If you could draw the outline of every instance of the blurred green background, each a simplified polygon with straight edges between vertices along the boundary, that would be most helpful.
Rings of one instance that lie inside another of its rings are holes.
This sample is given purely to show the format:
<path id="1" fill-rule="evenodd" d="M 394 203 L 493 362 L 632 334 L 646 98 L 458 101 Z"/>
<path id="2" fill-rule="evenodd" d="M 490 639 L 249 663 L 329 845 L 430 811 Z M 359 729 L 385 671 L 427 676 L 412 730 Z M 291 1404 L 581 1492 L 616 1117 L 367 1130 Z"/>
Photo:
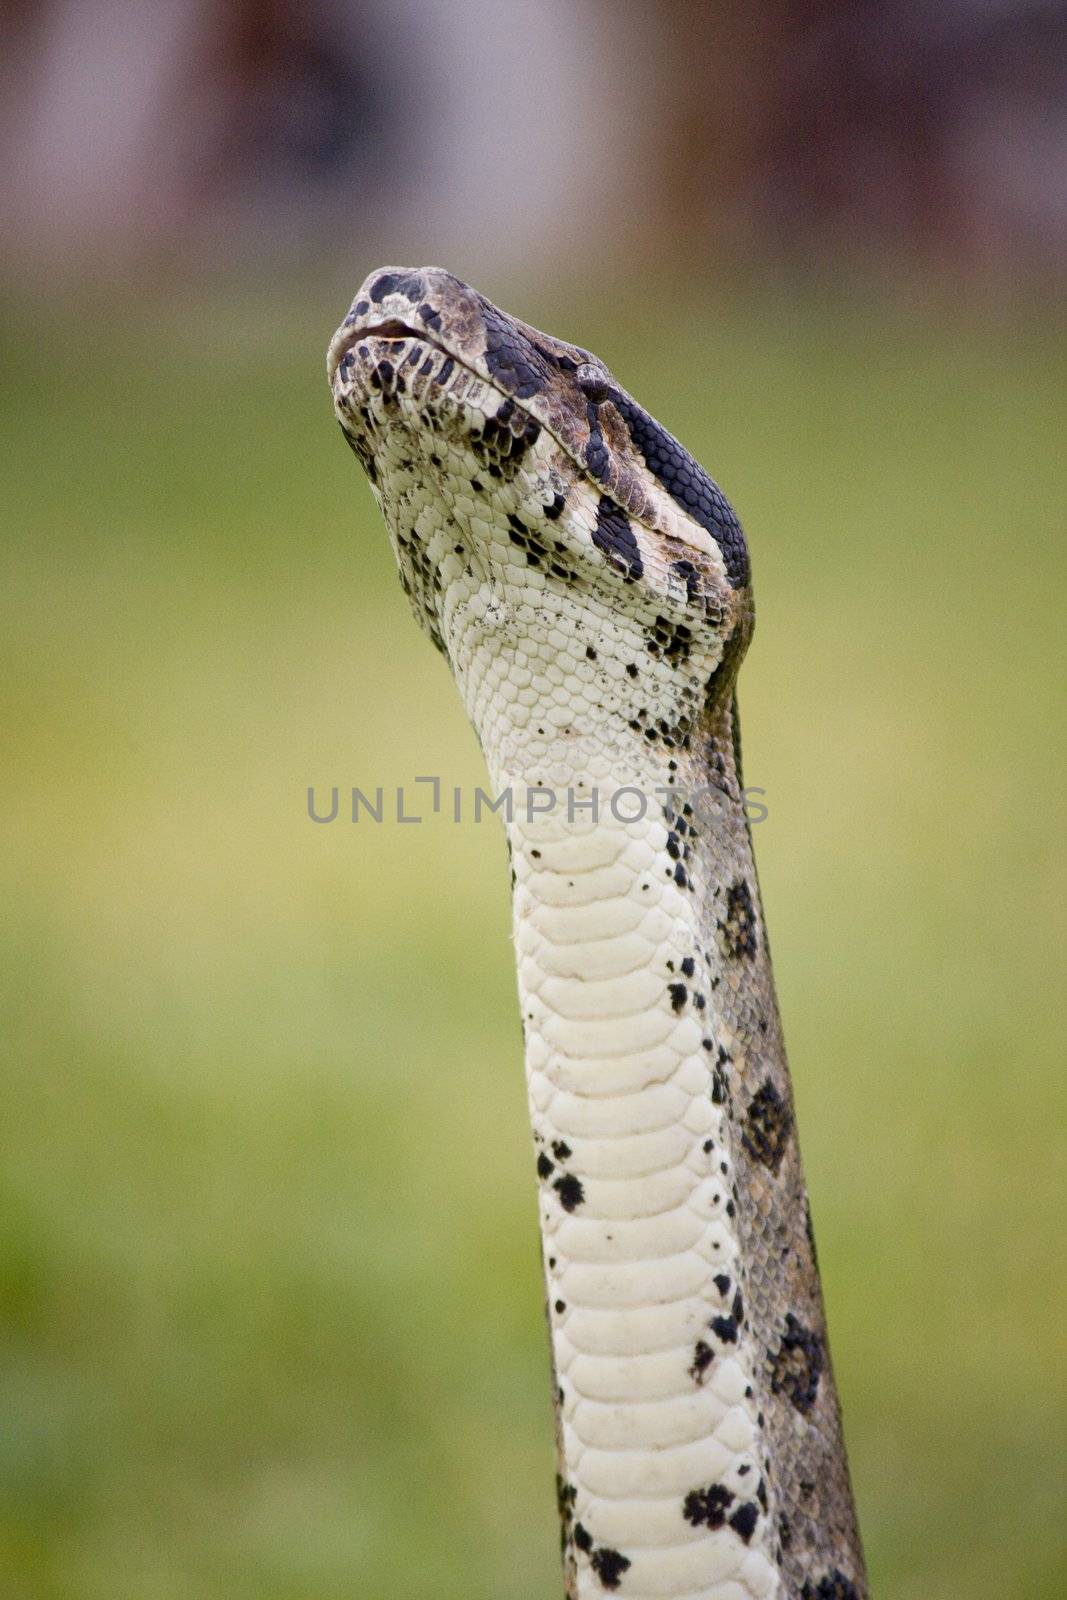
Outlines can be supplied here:
<path id="1" fill-rule="evenodd" d="M 311 824 L 305 791 L 482 781 L 482 762 L 445 666 L 411 620 L 369 491 L 331 416 L 324 348 L 364 274 L 387 262 L 444 264 L 518 315 L 595 351 L 721 481 L 743 515 L 753 551 L 759 624 L 741 679 L 746 778 L 770 809 L 755 831 L 874 1600 L 1053 1600 L 1067 1592 L 1062 1210 L 1064 1181 L 1063 788 L 1067 190 L 1066 9 L 1045 0 L 643 0 L 166 0 L 0 0 L 0 354 L 1 813 L 0 1593 L 4 1600 L 524 1600 L 559 1594 L 549 1379 L 503 841 L 497 824 Z"/>
<path id="2" fill-rule="evenodd" d="M 485 1600 L 559 1592 L 547 1363 L 503 845 L 497 824 L 311 825 L 305 787 L 397 785 L 429 771 L 470 786 L 483 771 L 446 668 L 411 622 L 369 492 L 331 417 L 322 352 L 347 303 L 334 284 L 277 282 L 262 296 L 220 290 L 84 303 L 48 320 L 27 300 L 5 330 L 0 446 L 5 487 L 3 966 L 2 1378 L 0 1588 L 12 1600 Z M 617 299 L 480 284 L 519 313 L 595 349 L 723 481 L 742 512 L 754 552 L 759 627 L 741 682 L 747 783 L 766 788 L 769 817 L 756 831 L 861 1518 L 879 1600 L 1061 1594 L 1062 1268 L 1055 1214 L 1064 1017 L 1053 964 L 1063 900 L 1056 644 L 1063 631 L 1063 367 L 1047 310 L 999 317 L 847 296 L 662 292 L 651 315 L 639 284 Z"/>

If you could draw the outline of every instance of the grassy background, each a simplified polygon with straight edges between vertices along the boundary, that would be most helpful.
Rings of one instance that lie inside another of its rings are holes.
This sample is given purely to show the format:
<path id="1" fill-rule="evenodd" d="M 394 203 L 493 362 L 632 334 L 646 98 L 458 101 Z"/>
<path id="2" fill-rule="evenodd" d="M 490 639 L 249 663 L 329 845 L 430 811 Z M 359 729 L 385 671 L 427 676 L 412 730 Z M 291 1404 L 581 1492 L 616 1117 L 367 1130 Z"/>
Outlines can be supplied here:
<path id="1" fill-rule="evenodd" d="M 344 298 L 306 287 L 285 306 L 218 297 L 18 319 L 3 337 L 5 523 L 3 970 L 2 1376 L 0 1586 L 12 1600 L 484 1600 L 558 1594 L 547 1368 L 502 842 L 496 826 L 312 826 L 304 816 L 305 786 L 401 784 L 424 772 L 477 783 L 481 763 L 445 668 L 410 622 L 368 491 L 331 420 L 321 355 Z M 658 326 L 629 304 L 551 303 L 525 295 L 515 308 L 593 346 L 718 475 L 739 504 L 755 552 L 759 629 L 742 680 L 747 782 L 765 787 L 771 816 L 756 831 L 861 1514 L 878 1600 L 1060 1594 L 1056 1448 L 1062 1424 L 1055 1193 L 1064 1025 L 1051 956 L 1063 892 L 1053 644 L 1063 627 L 1063 380 L 1042 318 L 1001 325 L 853 304 L 712 303 L 705 297 Z"/>

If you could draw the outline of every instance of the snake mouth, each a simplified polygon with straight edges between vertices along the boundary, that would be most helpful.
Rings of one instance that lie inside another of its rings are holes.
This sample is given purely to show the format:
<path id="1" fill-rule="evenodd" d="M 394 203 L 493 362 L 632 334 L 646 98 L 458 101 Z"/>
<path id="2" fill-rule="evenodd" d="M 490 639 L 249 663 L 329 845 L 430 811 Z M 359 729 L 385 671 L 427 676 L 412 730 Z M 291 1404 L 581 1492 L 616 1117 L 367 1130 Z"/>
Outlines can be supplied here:
<path id="1" fill-rule="evenodd" d="M 402 340 L 410 338 L 424 338 L 422 334 L 409 325 L 398 319 L 392 318 L 382 322 L 363 326 L 359 331 L 362 337 L 373 337 L 389 340 Z"/>
<path id="2" fill-rule="evenodd" d="M 342 324 L 331 343 L 327 357 L 327 375 L 331 386 L 336 387 L 338 378 L 344 380 L 360 354 L 358 347 L 366 340 L 373 340 L 386 344 L 416 343 L 433 349 L 445 356 L 452 355 L 448 348 L 425 332 L 395 318 L 389 318 L 378 322 L 367 322 L 354 326 Z M 360 357 L 361 362 L 367 359 L 364 351 Z"/>

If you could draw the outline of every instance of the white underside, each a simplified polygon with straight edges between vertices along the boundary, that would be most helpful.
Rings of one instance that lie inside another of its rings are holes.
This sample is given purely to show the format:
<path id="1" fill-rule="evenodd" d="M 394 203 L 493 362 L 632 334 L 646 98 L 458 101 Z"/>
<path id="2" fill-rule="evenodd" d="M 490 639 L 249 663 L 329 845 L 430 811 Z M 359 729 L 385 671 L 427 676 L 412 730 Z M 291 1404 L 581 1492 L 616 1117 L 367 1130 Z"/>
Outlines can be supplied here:
<path id="1" fill-rule="evenodd" d="M 696 945 L 692 895 L 675 885 L 663 823 L 527 818 L 518 788 L 510 838 L 516 875 L 515 930 L 532 1121 L 538 1152 L 554 1166 L 541 1183 L 541 1214 L 554 1358 L 562 1392 L 562 1474 L 575 1489 L 573 1517 L 591 1537 L 592 1551 L 577 1553 L 577 1593 L 584 1597 L 606 1593 L 592 1559 L 602 1546 L 623 1553 L 630 1564 L 618 1585 L 621 1595 L 679 1600 L 751 1600 L 776 1594 L 778 1569 L 764 1547 L 765 1517 L 745 1545 L 731 1527 L 693 1526 L 682 1513 L 686 1496 L 699 1487 L 722 1484 L 740 1503 L 753 1494 L 761 1473 L 756 1402 L 745 1395 L 753 1380 L 737 1344 L 718 1342 L 709 1322 L 728 1313 L 737 1280 L 738 1239 L 727 1210 L 730 1180 L 723 1111 L 711 1098 L 710 1015 L 672 1009 L 667 983 Z M 581 1181 L 583 1200 L 569 1212 L 554 1185 L 567 1174 Z M 716 1352 L 705 1376 L 694 1376 L 694 1351 L 701 1340 Z M 724 1273 L 732 1283 L 724 1295 L 713 1280 Z"/>

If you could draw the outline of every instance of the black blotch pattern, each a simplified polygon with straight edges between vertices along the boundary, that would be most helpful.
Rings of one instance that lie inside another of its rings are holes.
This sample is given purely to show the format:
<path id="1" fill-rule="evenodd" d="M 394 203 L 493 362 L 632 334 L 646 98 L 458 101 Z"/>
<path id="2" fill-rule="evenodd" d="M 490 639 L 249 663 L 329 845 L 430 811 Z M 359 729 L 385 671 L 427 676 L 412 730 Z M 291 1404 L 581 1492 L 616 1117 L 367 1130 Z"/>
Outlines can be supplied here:
<path id="1" fill-rule="evenodd" d="M 694 1350 L 694 1359 L 688 1370 L 690 1375 L 698 1384 L 702 1383 L 708 1369 L 714 1360 L 715 1352 L 705 1341 L 701 1340 L 696 1343 Z"/>
<path id="2" fill-rule="evenodd" d="M 426 291 L 424 278 L 418 273 L 383 273 L 375 281 L 370 290 L 370 299 L 377 305 L 389 294 L 399 294 L 412 302 L 421 301 Z"/>
<path id="3" fill-rule="evenodd" d="M 649 647 L 651 654 L 662 654 L 663 658 L 673 665 L 682 665 L 690 658 L 693 642 L 693 632 L 687 624 L 673 622 L 658 613 L 653 622 Z"/>
<path id="4" fill-rule="evenodd" d="M 538 1154 L 536 1165 L 538 1176 L 543 1180 L 547 1179 L 554 1170 L 554 1164 L 550 1158 L 543 1152 Z"/>
<path id="5" fill-rule="evenodd" d="M 494 417 L 487 417 L 480 432 L 472 432 L 469 441 L 476 458 L 485 465 L 490 476 L 509 482 L 514 477 L 525 455 L 538 440 L 541 430 L 540 424 L 520 407 L 515 407 L 511 401 L 505 401 Z"/>
<path id="6" fill-rule="evenodd" d="M 700 578 L 698 570 L 694 564 L 686 559 L 682 559 L 671 563 L 671 569 L 685 582 L 687 602 L 691 602 L 698 597 L 700 590 Z"/>
<path id="7" fill-rule="evenodd" d="M 591 1554 L 590 1563 L 604 1588 L 608 1590 L 618 1589 L 622 1575 L 631 1565 L 631 1561 L 616 1550 L 608 1547 L 599 1547 Z"/>
<path id="8" fill-rule="evenodd" d="M 675 1013 L 679 1013 L 685 1005 L 688 997 L 688 989 L 684 983 L 670 983 L 668 987 L 672 1009 Z"/>
<path id="9" fill-rule="evenodd" d="M 568 1482 L 557 1472 L 556 1481 L 557 1505 L 560 1519 L 561 1549 L 565 1551 L 571 1535 L 571 1528 L 577 1492 L 576 1486 Z"/>
<path id="10" fill-rule="evenodd" d="M 673 720 L 661 718 L 656 721 L 656 732 L 668 749 L 680 748 L 686 750 L 691 747 L 693 731 L 705 705 L 699 684 L 683 679 L 678 686 L 679 697 Z M 693 632 L 686 624 L 672 622 L 657 614 L 645 644 L 648 652 L 674 667 L 680 667 L 689 659 L 694 643 Z M 677 762 L 668 762 L 670 772 L 677 771 Z"/>
<path id="11" fill-rule="evenodd" d="M 579 1179 L 572 1174 L 565 1174 L 554 1182 L 553 1186 L 559 1197 L 561 1204 L 566 1211 L 573 1212 L 584 1200 L 584 1189 Z"/>
<path id="12" fill-rule="evenodd" d="M 771 1364 L 771 1387 L 774 1394 L 784 1394 L 802 1415 L 808 1413 L 814 1404 L 824 1363 L 823 1347 L 819 1336 L 804 1326 L 791 1312 L 786 1315 L 786 1330 Z"/>
<path id="13" fill-rule="evenodd" d="M 534 340 L 530 340 L 534 347 L 539 351 L 549 364 L 565 372 L 572 373 L 577 370 L 578 364 L 569 357 L 559 354 Z"/>
<path id="14" fill-rule="evenodd" d="M 533 346 L 510 320 L 488 302 L 481 298 L 481 307 L 486 337 L 486 363 L 491 376 L 509 394 L 521 399 L 529 398 L 543 389 L 548 377 L 548 365 L 542 353 Z"/>
<path id="15" fill-rule="evenodd" d="M 730 799 L 736 794 L 736 784 L 732 782 L 724 752 L 717 736 L 707 741 L 704 750 L 704 772 L 705 782 Z M 714 672 L 708 682 L 709 691 L 716 676 Z M 740 772 L 737 768 L 737 782 L 740 782 Z"/>
<path id="16" fill-rule="evenodd" d="M 722 1527 L 726 1520 L 726 1514 L 735 1498 L 732 1492 L 721 1485 L 712 1485 L 706 1488 L 694 1489 L 688 1493 L 683 1504 L 683 1516 L 693 1526 L 706 1526 L 711 1529 Z"/>
<path id="17" fill-rule="evenodd" d="M 429 561 L 425 547 L 416 529 L 412 527 L 405 532 L 397 531 L 397 543 L 410 574 L 406 575 L 403 564 L 400 571 L 401 587 L 409 597 L 435 648 L 444 654 L 444 646 L 436 615 L 436 592 L 442 587 L 438 568 Z"/>
<path id="18" fill-rule="evenodd" d="M 610 476 L 610 457 L 601 428 L 597 405 L 590 403 L 587 407 L 587 418 L 589 429 L 589 437 L 584 450 L 585 463 L 593 477 L 602 482 L 606 482 Z"/>
<path id="19" fill-rule="evenodd" d="M 739 879 L 728 890 L 725 917 L 719 924 L 726 952 L 732 959 L 753 959 L 758 949 L 755 911 L 750 889 L 746 879 Z"/>
<path id="20" fill-rule="evenodd" d="M 777 1175 L 794 1125 L 791 1109 L 769 1078 L 764 1081 L 751 1100 L 741 1132 L 742 1144 L 751 1156 Z"/>
<path id="21" fill-rule="evenodd" d="M 577 384 L 589 401 L 595 405 L 600 405 L 610 397 L 614 397 L 615 389 L 609 375 L 596 371 L 585 371 L 577 379 Z"/>
<path id="22" fill-rule="evenodd" d="M 730 1091 L 725 1072 L 725 1068 L 731 1059 L 724 1047 L 719 1045 L 717 1055 L 716 1062 L 712 1072 L 712 1101 L 717 1104 L 724 1104 L 730 1099 Z"/>
<path id="23" fill-rule="evenodd" d="M 835 1568 L 817 1580 L 806 1579 L 802 1591 L 802 1600 L 859 1600 L 858 1591 L 855 1586 L 839 1569 Z"/>
<path id="24" fill-rule="evenodd" d="M 562 1162 L 569 1158 L 573 1153 L 571 1148 L 564 1140 L 557 1140 L 552 1143 L 551 1148 L 557 1160 Z"/>
<path id="25" fill-rule="evenodd" d="M 561 1521 L 561 1541 L 564 1551 L 570 1538 L 578 1550 L 589 1557 L 591 1567 L 606 1590 L 618 1589 L 622 1575 L 631 1567 L 631 1561 L 617 1550 L 606 1546 L 596 1547 L 593 1538 L 581 1522 L 572 1522 L 577 1489 L 557 1475 L 557 1500 Z"/>
<path id="26" fill-rule="evenodd" d="M 630 398 L 619 393 L 613 397 L 615 406 L 626 423 L 634 444 L 653 473 L 671 498 L 715 539 L 721 551 L 728 579 L 733 588 L 744 587 L 750 580 L 750 567 L 747 546 L 739 521 L 724 494 L 705 471 L 673 436 Z"/>
<path id="27" fill-rule="evenodd" d="M 759 1509 L 754 1501 L 745 1501 L 737 1507 L 736 1511 L 729 1518 L 729 1524 L 737 1533 L 744 1543 L 748 1544 L 758 1521 Z"/>
<path id="28" fill-rule="evenodd" d="M 529 566 L 540 566 L 542 562 L 549 560 L 550 552 L 547 546 L 535 530 L 530 530 L 520 517 L 513 513 L 507 513 L 510 542 L 524 552 Z"/>
<path id="29" fill-rule="evenodd" d="M 378 473 L 373 454 L 369 445 L 362 436 L 352 433 L 344 422 L 339 422 L 340 427 L 347 443 L 356 455 L 369 481 L 375 485 L 378 481 Z"/>
<path id="30" fill-rule="evenodd" d="M 643 565 L 637 541 L 625 512 L 608 496 L 601 496 L 598 504 L 596 525 L 593 532 L 593 544 L 618 567 L 627 579 L 636 579 L 642 575 Z"/>
<path id="31" fill-rule="evenodd" d="M 717 1316 L 711 1320 L 709 1325 L 712 1331 L 725 1343 L 738 1343 L 738 1327 L 734 1315 L 728 1316 Z"/>
<path id="32" fill-rule="evenodd" d="M 544 515 L 549 520 L 557 520 L 561 513 L 565 503 L 565 496 L 559 493 L 555 493 L 553 499 L 544 509 Z"/>

